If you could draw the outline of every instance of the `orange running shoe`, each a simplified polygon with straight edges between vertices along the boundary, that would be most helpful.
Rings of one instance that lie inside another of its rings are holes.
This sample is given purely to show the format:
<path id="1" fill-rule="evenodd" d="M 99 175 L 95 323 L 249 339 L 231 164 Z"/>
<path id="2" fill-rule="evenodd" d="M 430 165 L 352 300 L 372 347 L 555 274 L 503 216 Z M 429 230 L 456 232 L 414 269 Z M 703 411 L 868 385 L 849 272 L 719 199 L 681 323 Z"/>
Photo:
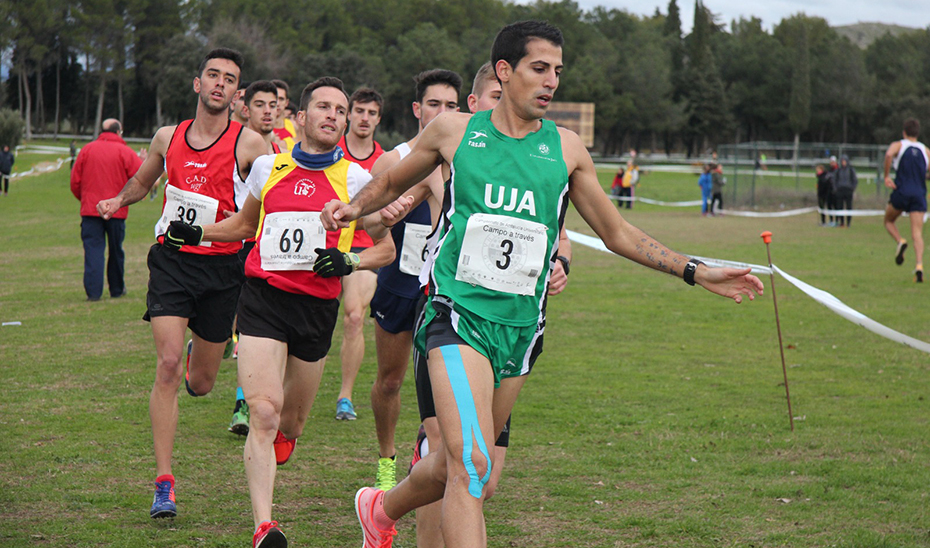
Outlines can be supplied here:
<path id="1" fill-rule="evenodd" d="M 287 462 L 293 453 L 296 443 L 296 439 L 287 439 L 279 429 L 273 444 L 277 465 L 282 465 Z"/>
<path id="2" fill-rule="evenodd" d="M 364 538 L 362 548 L 392 548 L 393 537 L 397 534 L 396 529 L 392 526 L 390 530 L 386 531 L 378 529 L 373 520 L 373 512 L 376 504 L 380 496 L 383 496 L 383 491 L 369 487 L 363 487 L 356 493 L 355 502 L 356 513 L 361 526 Z"/>

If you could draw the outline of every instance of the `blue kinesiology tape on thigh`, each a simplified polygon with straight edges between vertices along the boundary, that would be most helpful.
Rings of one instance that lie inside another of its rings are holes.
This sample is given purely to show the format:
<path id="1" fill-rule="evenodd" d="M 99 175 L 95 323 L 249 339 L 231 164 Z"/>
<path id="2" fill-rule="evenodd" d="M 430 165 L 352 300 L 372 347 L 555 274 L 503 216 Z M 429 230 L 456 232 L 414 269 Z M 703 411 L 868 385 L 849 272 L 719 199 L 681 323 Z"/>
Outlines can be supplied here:
<path id="1" fill-rule="evenodd" d="M 463 462 L 470 479 L 468 491 L 475 498 L 481 498 L 484 485 L 488 482 L 491 472 L 491 461 L 478 420 L 477 412 L 462 358 L 458 347 L 454 345 L 447 345 L 439 348 L 442 355 L 458 409 L 462 429 L 463 447 Z M 473 440 L 477 440 L 478 449 L 485 458 L 488 465 L 486 473 L 483 477 L 479 478 L 476 468 L 472 460 L 472 453 L 474 449 Z"/>

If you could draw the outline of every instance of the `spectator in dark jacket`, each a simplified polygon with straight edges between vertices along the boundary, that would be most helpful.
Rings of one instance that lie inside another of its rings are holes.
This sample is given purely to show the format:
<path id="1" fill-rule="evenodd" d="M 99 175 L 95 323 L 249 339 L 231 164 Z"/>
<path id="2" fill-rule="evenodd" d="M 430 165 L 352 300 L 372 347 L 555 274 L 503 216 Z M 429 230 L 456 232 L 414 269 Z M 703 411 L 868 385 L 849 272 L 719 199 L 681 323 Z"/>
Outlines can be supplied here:
<path id="1" fill-rule="evenodd" d="M 829 210 L 833 209 L 832 199 L 833 197 L 833 180 L 832 173 L 826 170 L 823 165 L 818 165 L 816 168 L 817 189 L 818 205 L 821 210 Z M 821 213 L 820 216 L 821 221 L 820 226 L 835 226 L 834 216 Z M 829 218 L 829 223 L 826 219 Z"/>
<path id="2" fill-rule="evenodd" d="M 8 195 L 10 177 L 15 160 L 14 154 L 10 150 L 9 145 L 4 145 L 2 151 L 0 151 L 0 190 L 3 196 Z"/>
<path id="3" fill-rule="evenodd" d="M 122 130 L 119 121 L 107 118 L 102 125 L 102 132 L 98 138 L 81 149 L 71 172 L 71 191 L 81 202 L 80 214 L 82 218 L 81 231 L 85 254 L 83 282 L 88 301 L 98 301 L 102 297 L 104 270 L 104 253 L 108 242 L 109 256 L 106 266 L 106 276 L 111 297 L 118 298 L 127 293 L 124 281 L 124 253 L 122 247 L 125 231 L 125 222 L 128 212 L 128 207 L 120 208 L 108 221 L 99 216 L 96 206 L 99 201 L 116 195 L 140 167 L 142 160 L 121 138 Z"/>
<path id="4" fill-rule="evenodd" d="M 840 160 L 840 164 L 837 170 L 833 174 L 833 179 L 836 205 L 836 209 L 841 210 L 849 210 L 853 209 L 853 195 L 858 183 L 856 172 L 850 164 L 847 156 L 843 155 Z M 844 216 L 838 214 L 837 221 L 840 227 L 844 226 Z M 845 216 L 845 227 L 851 226 L 851 216 Z"/>

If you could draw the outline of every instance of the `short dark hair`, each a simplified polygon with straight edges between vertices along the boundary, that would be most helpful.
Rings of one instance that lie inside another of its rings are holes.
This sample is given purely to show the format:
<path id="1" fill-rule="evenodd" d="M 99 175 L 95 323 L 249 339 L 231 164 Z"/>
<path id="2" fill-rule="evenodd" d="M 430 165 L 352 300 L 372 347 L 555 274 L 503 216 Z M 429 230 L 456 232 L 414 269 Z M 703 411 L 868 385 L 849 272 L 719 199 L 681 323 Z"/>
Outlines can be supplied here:
<path id="1" fill-rule="evenodd" d="M 119 121 L 115 120 L 108 125 L 104 125 L 101 127 L 101 131 L 104 132 L 116 133 L 117 135 L 121 130 L 121 125 Z"/>
<path id="2" fill-rule="evenodd" d="M 275 88 L 283 89 L 285 90 L 285 94 L 289 96 L 289 86 L 285 81 L 278 79 L 274 79 L 270 81 L 277 87 Z"/>
<path id="3" fill-rule="evenodd" d="M 228 48 L 221 47 L 213 50 L 206 54 L 201 63 L 198 70 L 198 76 L 202 74 L 209 60 L 214 59 L 226 59 L 235 63 L 241 72 L 244 63 L 244 59 L 241 53 L 236 50 Z"/>
<path id="4" fill-rule="evenodd" d="M 920 132 L 920 125 L 919 121 L 915 118 L 910 118 L 905 121 L 903 127 L 904 132 L 908 137 L 917 138 Z"/>
<path id="5" fill-rule="evenodd" d="M 294 104 L 289 102 L 285 109 L 293 113 L 295 115 L 298 111 L 297 105 Z"/>
<path id="6" fill-rule="evenodd" d="M 306 86 L 301 93 L 300 104 L 300 111 L 305 111 L 307 108 L 311 99 L 312 93 L 317 89 L 323 87 L 332 87 L 338 89 L 345 95 L 348 101 L 348 95 L 345 90 L 343 82 L 339 78 L 326 76 L 317 79 Z"/>
<path id="7" fill-rule="evenodd" d="M 243 99 L 244 102 L 247 107 L 254 96 L 257 92 L 265 92 L 270 93 L 276 97 L 277 97 L 277 88 L 271 81 L 265 80 L 259 80 L 249 85 L 245 92 Z"/>
<path id="8" fill-rule="evenodd" d="M 416 102 L 422 102 L 423 97 L 429 87 L 440 84 L 450 86 L 455 90 L 457 95 L 459 94 L 463 83 L 461 76 L 452 71 L 443 69 L 431 69 L 420 73 L 414 77 L 416 98 Z"/>
<path id="9" fill-rule="evenodd" d="M 250 86 L 252 82 L 246 81 L 240 81 L 239 85 L 237 89 L 238 90 L 246 90 Z"/>
<path id="10" fill-rule="evenodd" d="M 366 88 L 362 87 L 355 91 L 349 98 L 349 109 L 351 110 L 356 102 L 361 103 L 366 103 L 373 102 L 377 103 L 380 115 L 383 105 L 383 98 L 379 92 L 371 88 Z"/>
<path id="11" fill-rule="evenodd" d="M 503 59 L 515 68 L 521 59 L 527 55 L 526 44 L 532 39 L 538 38 L 546 40 L 559 47 L 563 47 L 564 39 L 560 29 L 544 21 L 527 20 L 513 23 L 502 28 L 495 38 L 491 51 L 491 62 L 495 69 L 498 61 Z"/>

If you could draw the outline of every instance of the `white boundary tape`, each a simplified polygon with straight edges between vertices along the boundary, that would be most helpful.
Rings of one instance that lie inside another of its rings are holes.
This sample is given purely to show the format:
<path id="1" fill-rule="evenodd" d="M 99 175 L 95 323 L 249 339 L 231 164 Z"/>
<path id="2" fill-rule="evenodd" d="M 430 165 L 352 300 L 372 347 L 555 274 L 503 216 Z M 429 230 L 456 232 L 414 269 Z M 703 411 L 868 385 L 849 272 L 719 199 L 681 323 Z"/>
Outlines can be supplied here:
<path id="1" fill-rule="evenodd" d="M 721 214 L 735 216 L 763 218 L 786 217 L 806 214 L 816 212 L 822 214 L 836 216 L 853 216 L 857 217 L 876 216 L 884 216 L 884 210 L 839 210 L 821 209 L 814 206 L 775 212 L 761 212 L 738 210 L 719 210 Z M 639 197 L 621 197 L 609 195 L 610 199 L 620 202 L 640 202 L 648 204 L 672 207 L 693 207 L 702 205 L 702 200 L 672 202 L 662 201 Z"/>
<path id="2" fill-rule="evenodd" d="M 754 274 L 771 274 L 773 270 L 804 293 L 833 312 L 849 321 L 883 337 L 908 346 L 926 353 L 930 353 L 930 343 L 916 339 L 896 331 L 869 318 L 847 305 L 831 294 L 808 284 L 790 275 L 774 265 L 770 268 L 766 266 L 724 260 L 712 258 L 694 257 L 710 265 L 740 268 L 751 268 Z M 570 240 L 601 251 L 610 252 L 599 238 L 594 237 L 567 230 Z"/>
<path id="3" fill-rule="evenodd" d="M 68 158 L 59 158 L 57 162 L 54 165 L 41 167 L 33 167 L 26 171 L 14 173 L 10 176 L 11 179 L 22 178 L 34 174 L 51 172 L 60 169 L 64 162 L 71 160 Z"/>

